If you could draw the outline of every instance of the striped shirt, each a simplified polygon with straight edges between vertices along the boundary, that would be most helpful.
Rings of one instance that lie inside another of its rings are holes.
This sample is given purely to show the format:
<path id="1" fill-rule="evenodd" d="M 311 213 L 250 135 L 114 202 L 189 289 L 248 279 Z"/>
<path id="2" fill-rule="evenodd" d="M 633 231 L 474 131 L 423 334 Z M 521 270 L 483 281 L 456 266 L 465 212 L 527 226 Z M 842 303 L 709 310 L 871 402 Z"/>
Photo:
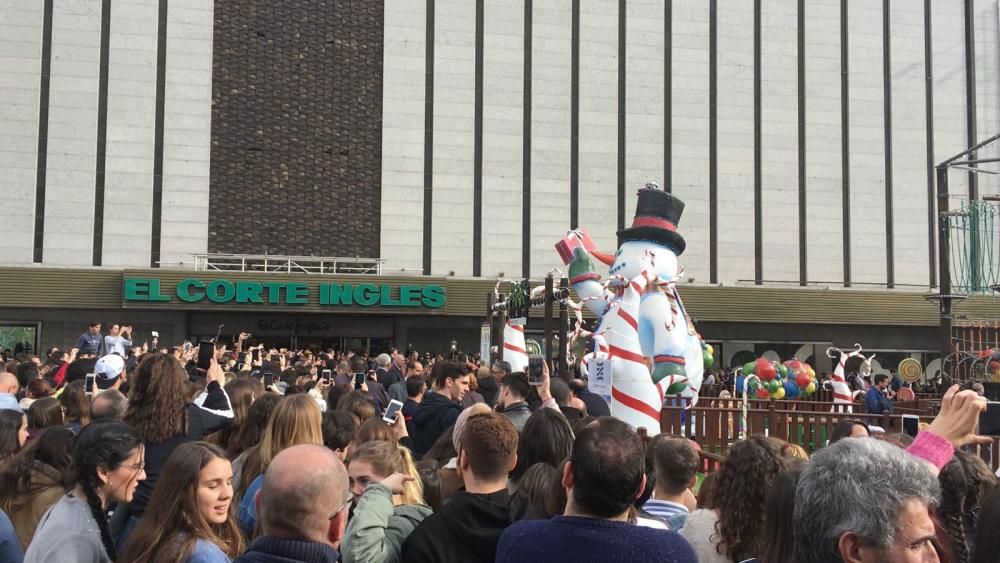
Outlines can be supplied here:
<path id="1" fill-rule="evenodd" d="M 679 514 L 686 514 L 690 512 L 684 505 L 674 502 L 650 498 L 643 506 L 642 509 L 651 515 L 664 521 L 668 520 L 672 517 Z"/>

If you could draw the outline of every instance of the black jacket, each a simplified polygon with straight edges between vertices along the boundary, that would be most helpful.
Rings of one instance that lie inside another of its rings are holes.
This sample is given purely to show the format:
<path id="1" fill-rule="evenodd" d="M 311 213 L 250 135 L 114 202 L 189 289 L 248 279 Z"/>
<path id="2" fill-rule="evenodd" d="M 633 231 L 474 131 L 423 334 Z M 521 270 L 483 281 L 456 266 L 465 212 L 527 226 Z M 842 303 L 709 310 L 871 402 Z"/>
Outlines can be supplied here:
<path id="1" fill-rule="evenodd" d="M 422 457 L 445 431 L 455 423 L 461 411 L 461 406 L 447 396 L 438 392 L 428 391 L 425 395 L 413 419 L 414 432 L 413 439 L 415 452 Z"/>
<path id="2" fill-rule="evenodd" d="M 403 545 L 402 554 L 403 563 L 459 562 L 464 563 L 492 563 L 495 559 L 497 545 L 501 534 L 512 523 L 522 518 L 528 507 L 521 492 L 512 496 L 504 489 L 491 494 L 473 494 L 461 491 L 454 496 L 442 507 L 441 511 L 426 518 L 411 534 Z"/>

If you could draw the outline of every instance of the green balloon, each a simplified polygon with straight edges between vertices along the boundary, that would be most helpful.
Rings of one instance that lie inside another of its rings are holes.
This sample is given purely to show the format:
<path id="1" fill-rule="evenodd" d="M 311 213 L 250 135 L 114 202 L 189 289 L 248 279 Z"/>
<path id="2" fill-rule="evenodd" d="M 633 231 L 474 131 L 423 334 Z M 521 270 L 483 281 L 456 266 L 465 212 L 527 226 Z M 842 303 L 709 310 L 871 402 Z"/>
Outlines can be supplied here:
<path id="1" fill-rule="evenodd" d="M 705 369 L 709 369 L 714 365 L 715 361 L 713 356 L 707 350 L 703 352 L 703 357 L 704 365 Z"/>
<path id="2" fill-rule="evenodd" d="M 781 387 L 781 383 L 776 379 L 774 379 L 767 382 L 767 387 L 769 392 L 773 394 Z"/>
<path id="3" fill-rule="evenodd" d="M 788 370 L 787 366 L 783 365 L 779 365 L 778 367 L 778 371 L 780 375 L 780 377 L 785 378 L 788 374 Z"/>
<path id="4" fill-rule="evenodd" d="M 748 392 L 755 395 L 760 386 L 757 380 L 754 380 L 749 382 L 748 381 L 747 386 Z"/>
<path id="5" fill-rule="evenodd" d="M 754 362 L 747 362 L 743 367 L 743 373 L 746 374 L 754 374 L 755 372 L 756 367 L 756 363 Z"/>

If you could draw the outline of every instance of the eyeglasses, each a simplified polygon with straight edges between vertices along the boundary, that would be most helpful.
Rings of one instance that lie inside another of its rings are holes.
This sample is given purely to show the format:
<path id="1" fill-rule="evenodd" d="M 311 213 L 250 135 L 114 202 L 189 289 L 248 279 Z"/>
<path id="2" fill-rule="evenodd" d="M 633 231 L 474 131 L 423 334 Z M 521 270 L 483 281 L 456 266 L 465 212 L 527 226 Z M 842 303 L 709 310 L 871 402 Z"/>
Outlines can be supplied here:
<path id="1" fill-rule="evenodd" d="M 137 472 L 142 470 L 144 469 L 146 465 L 144 462 L 134 464 L 125 466 L 122 466 Z"/>
<path id="2" fill-rule="evenodd" d="M 353 495 L 349 489 L 346 493 L 347 500 L 335 511 L 329 516 L 328 520 L 332 520 L 338 516 L 353 500 Z"/>

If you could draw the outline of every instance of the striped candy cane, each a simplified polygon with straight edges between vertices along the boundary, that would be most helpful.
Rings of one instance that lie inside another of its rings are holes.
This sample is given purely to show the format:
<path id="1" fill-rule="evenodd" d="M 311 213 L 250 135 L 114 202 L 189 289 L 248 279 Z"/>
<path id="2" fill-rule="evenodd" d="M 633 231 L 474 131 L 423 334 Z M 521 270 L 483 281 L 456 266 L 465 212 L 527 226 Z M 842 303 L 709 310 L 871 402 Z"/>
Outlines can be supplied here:
<path id="1" fill-rule="evenodd" d="M 649 369 L 640 347 L 637 322 L 641 295 L 650 282 L 648 274 L 644 272 L 623 285 L 621 297 L 614 302 L 605 316 L 608 326 L 607 340 L 612 366 L 612 414 L 636 428 L 645 427 L 650 436 L 658 434 L 660 430 L 660 412 L 663 394 L 651 380 Z"/>

